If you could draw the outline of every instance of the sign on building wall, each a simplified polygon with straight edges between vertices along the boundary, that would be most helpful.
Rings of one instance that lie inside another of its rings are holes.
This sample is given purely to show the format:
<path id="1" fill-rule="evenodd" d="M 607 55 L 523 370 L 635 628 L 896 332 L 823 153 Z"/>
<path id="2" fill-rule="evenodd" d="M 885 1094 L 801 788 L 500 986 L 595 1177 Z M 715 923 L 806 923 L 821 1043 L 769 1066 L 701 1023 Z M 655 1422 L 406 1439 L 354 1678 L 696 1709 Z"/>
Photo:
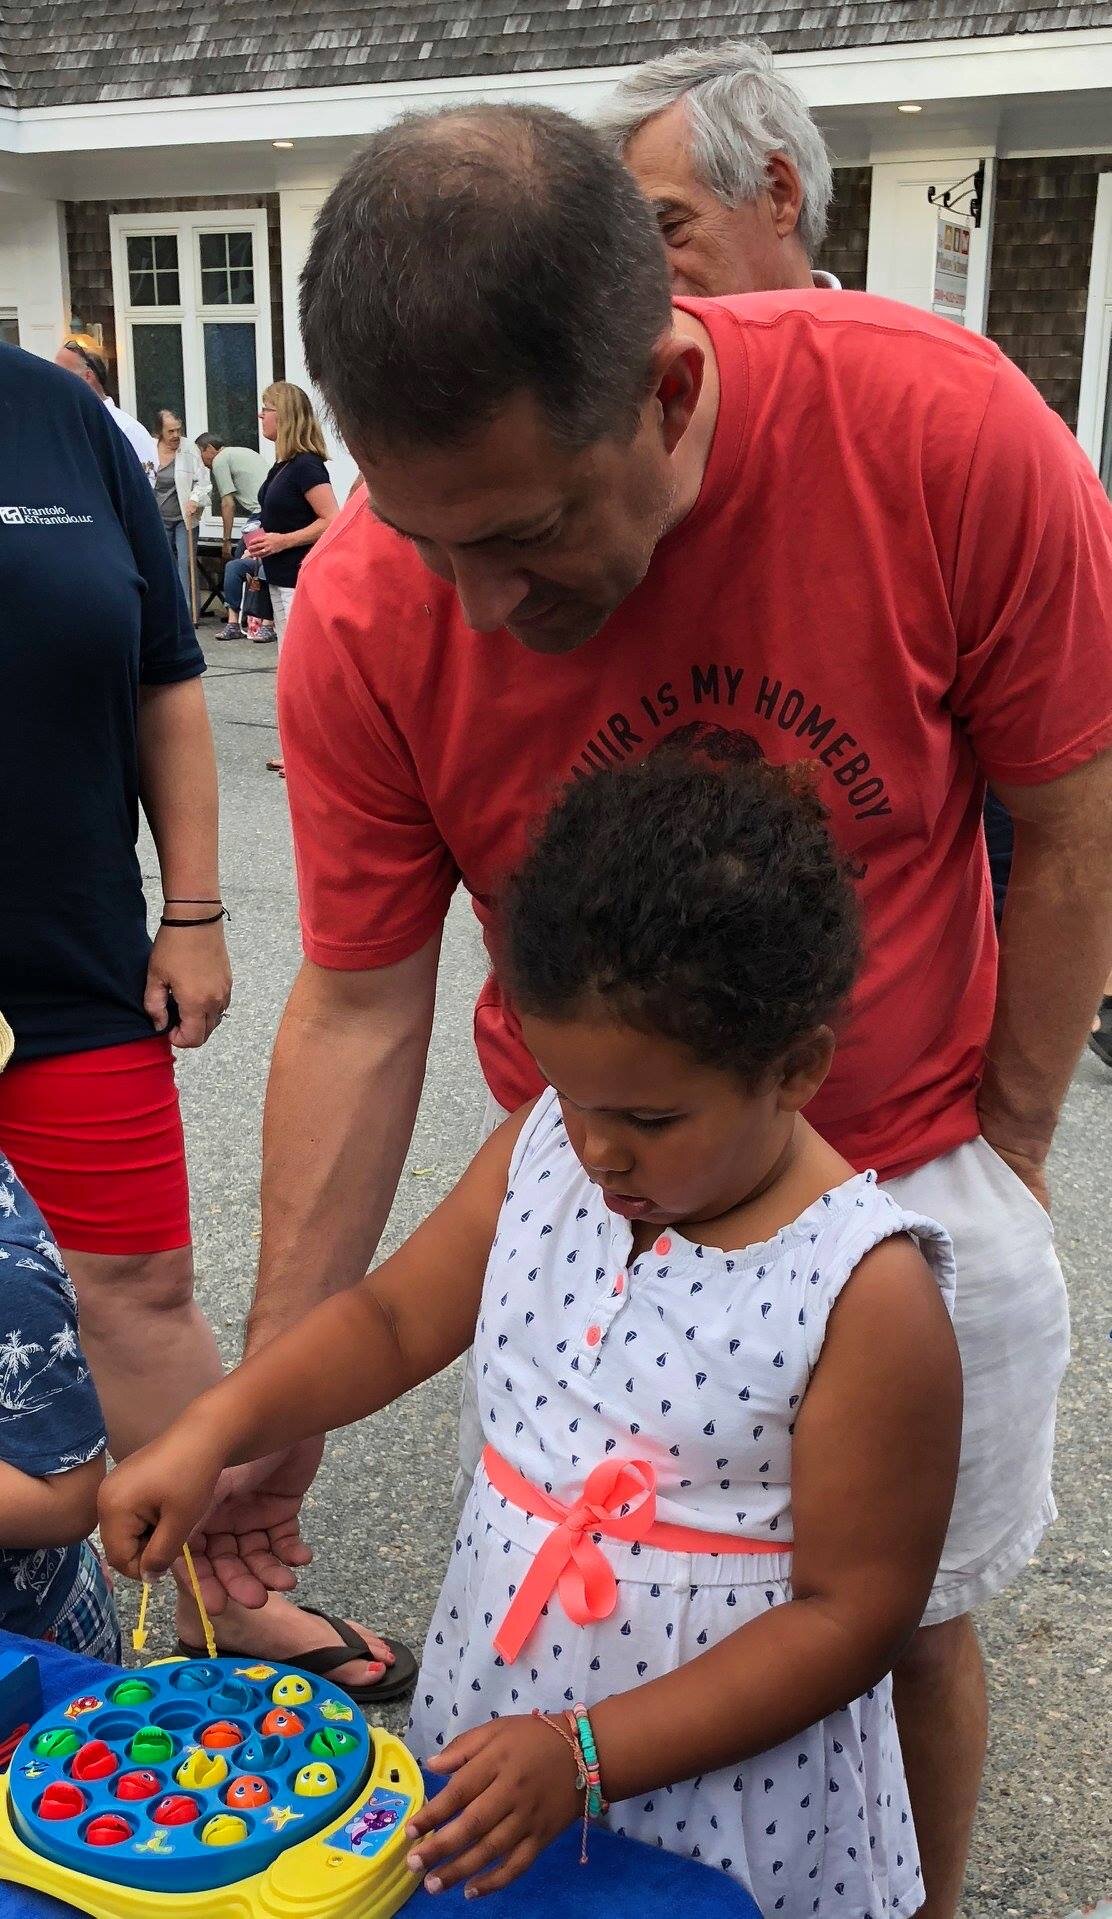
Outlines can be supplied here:
<path id="1" fill-rule="evenodd" d="M 968 288 L 971 225 L 969 221 L 943 211 L 938 215 L 932 307 L 935 314 L 965 325 Z"/>

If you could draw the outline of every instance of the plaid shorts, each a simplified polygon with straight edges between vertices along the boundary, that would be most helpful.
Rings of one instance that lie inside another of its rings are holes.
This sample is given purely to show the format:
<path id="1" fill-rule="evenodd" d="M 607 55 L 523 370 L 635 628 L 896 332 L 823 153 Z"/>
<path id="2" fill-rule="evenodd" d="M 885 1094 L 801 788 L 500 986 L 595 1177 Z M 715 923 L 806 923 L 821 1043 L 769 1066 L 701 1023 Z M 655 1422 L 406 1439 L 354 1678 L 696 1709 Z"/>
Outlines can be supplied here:
<path id="1" fill-rule="evenodd" d="M 76 1577 L 53 1625 L 41 1637 L 72 1652 L 113 1664 L 120 1664 L 121 1638 L 115 1602 L 99 1558 L 89 1542 L 82 1543 Z"/>

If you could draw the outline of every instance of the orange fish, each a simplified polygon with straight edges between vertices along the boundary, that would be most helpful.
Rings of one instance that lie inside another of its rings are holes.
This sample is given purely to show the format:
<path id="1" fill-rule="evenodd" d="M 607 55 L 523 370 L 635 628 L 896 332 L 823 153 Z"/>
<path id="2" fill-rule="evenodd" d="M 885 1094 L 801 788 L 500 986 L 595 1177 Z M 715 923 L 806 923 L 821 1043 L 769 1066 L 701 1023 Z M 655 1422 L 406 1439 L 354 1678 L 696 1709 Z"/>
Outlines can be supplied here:
<path id="1" fill-rule="evenodd" d="M 228 1787 L 223 1795 L 225 1803 L 230 1807 L 238 1811 L 255 1809 L 268 1804 L 271 1798 L 271 1792 L 265 1780 L 257 1775 L 244 1775 L 235 1779 Z"/>
<path id="2" fill-rule="evenodd" d="M 262 1721 L 260 1729 L 264 1735 L 275 1735 L 283 1737 L 295 1737 L 304 1730 L 303 1722 L 297 1714 L 284 1708 L 279 1707 L 268 1712 Z"/>

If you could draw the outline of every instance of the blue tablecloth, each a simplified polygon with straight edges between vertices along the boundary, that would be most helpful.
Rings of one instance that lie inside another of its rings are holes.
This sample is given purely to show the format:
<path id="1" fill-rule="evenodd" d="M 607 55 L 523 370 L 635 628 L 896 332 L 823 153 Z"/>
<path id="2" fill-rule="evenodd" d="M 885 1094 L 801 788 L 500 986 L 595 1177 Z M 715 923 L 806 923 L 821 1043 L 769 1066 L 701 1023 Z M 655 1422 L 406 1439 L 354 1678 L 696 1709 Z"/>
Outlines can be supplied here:
<path id="1" fill-rule="evenodd" d="M 461 1887 L 433 1898 L 420 1891 L 404 1910 L 409 1915 L 450 1916 L 479 1910 L 493 1919 L 532 1919 L 583 1919 L 584 1910 L 604 1911 L 607 1919 L 638 1919 L 682 1909 L 685 1919 L 762 1919 L 753 1901 L 733 1880 L 702 1865 L 598 1830 L 592 1833 L 590 1866 L 583 1870 L 578 1863 L 579 1832 L 569 1830 L 553 1843 L 525 1876 L 511 1887 L 476 1904 L 464 1901 Z M 55 1647 L 14 1637 L 0 1630 L 0 1652 L 33 1650 L 39 1660 L 45 1707 L 80 1691 L 95 1691 L 113 1669 L 68 1654 Z M 42 1894 L 8 1884 L 0 1886 L 0 1919 L 73 1919 L 72 1909 Z M 425 1783 L 432 1794 L 444 1783 L 428 1776 Z"/>

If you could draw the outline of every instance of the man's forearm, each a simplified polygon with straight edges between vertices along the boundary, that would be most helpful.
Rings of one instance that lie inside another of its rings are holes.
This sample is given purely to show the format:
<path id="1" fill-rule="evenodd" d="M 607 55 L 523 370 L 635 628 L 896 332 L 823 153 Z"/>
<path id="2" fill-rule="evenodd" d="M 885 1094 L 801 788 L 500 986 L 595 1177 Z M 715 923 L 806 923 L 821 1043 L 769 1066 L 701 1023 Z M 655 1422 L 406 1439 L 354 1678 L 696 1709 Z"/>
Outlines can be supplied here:
<path id="1" fill-rule="evenodd" d="M 221 501 L 221 517 L 223 533 L 223 544 L 231 546 L 233 539 L 236 499 L 235 494 L 224 496 Z"/>
<path id="2" fill-rule="evenodd" d="M 995 1146 L 1040 1165 L 1048 1151 L 1071 1074 L 1082 1049 L 1112 961 L 1112 823 L 1107 793 L 1102 801 L 1095 781 L 1086 795 L 1091 804 L 1046 822 L 1015 820 L 1015 851 L 1001 931 L 998 994 L 979 1103 L 986 1134 Z"/>
<path id="3" fill-rule="evenodd" d="M 390 1212 L 413 1129 L 423 1081 L 435 990 L 436 947 L 427 958 L 417 956 L 412 1005 L 403 1017 L 368 1017 L 362 1009 L 323 1008 L 314 989 L 312 969 L 306 967 L 293 988 L 276 1040 L 267 1093 L 263 1129 L 262 1240 L 258 1286 L 247 1329 L 246 1350 L 250 1352 L 301 1317 L 323 1298 L 356 1282 L 367 1270 Z"/>

